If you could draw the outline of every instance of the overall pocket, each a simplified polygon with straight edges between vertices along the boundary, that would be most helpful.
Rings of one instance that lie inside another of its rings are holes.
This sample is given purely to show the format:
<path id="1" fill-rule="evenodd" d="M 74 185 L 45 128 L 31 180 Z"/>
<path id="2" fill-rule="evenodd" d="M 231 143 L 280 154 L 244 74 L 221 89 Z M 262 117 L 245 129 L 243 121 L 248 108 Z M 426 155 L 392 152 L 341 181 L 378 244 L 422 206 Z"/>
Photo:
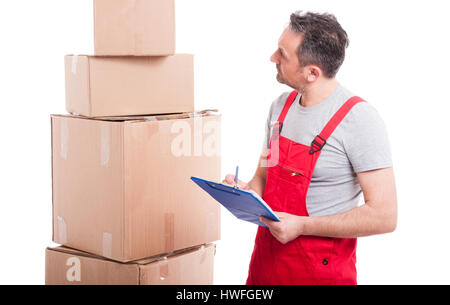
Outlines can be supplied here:
<path id="1" fill-rule="evenodd" d="M 309 185 L 309 180 L 302 171 L 294 169 L 279 166 L 278 170 L 279 180 L 280 178 L 279 186 L 277 190 L 278 196 L 282 196 L 283 213 L 284 212 L 295 215 L 302 216 L 307 216 L 306 207 L 306 195 L 307 189 Z"/>

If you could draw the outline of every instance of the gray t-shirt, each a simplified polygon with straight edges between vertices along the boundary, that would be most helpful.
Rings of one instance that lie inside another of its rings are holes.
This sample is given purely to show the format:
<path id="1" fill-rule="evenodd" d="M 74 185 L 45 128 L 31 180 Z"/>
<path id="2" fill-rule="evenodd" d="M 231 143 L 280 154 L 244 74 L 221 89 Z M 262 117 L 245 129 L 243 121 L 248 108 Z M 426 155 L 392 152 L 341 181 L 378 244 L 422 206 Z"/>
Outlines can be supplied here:
<path id="1" fill-rule="evenodd" d="M 321 216 L 339 214 L 357 207 L 362 193 L 356 173 L 377 169 L 392 167 L 392 161 L 388 136 L 383 122 L 375 108 L 365 101 L 354 106 L 327 141 L 317 162 L 307 196 L 307 209 L 310 216 Z M 295 142 L 309 146 L 314 138 L 319 134 L 331 118 L 348 99 L 355 95 L 340 85 L 329 97 L 319 104 L 312 107 L 304 107 L 300 105 L 300 93 L 291 107 L 285 119 L 281 135 Z M 276 122 L 290 93 L 286 92 L 272 103 L 266 126 L 266 135 L 263 147 L 268 149 L 273 126 Z"/>

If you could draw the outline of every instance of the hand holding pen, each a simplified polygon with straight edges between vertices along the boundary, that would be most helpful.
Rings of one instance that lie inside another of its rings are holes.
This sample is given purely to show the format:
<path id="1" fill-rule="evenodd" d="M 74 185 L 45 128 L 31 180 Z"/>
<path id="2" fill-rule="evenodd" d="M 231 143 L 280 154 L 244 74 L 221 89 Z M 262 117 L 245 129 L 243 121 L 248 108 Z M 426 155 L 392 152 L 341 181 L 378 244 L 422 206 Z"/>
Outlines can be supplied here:
<path id="1" fill-rule="evenodd" d="M 225 183 L 230 185 L 239 189 L 246 190 L 250 190 L 250 188 L 248 184 L 238 179 L 238 174 L 239 168 L 237 165 L 235 175 L 230 174 L 226 176 L 222 183 Z"/>

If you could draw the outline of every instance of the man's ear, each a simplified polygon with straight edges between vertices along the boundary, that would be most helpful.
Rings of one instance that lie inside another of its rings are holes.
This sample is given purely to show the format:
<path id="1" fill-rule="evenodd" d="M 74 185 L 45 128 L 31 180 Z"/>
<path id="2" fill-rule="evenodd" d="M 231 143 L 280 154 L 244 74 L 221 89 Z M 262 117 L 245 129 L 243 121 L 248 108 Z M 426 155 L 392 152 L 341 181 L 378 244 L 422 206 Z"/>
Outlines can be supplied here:
<path id="1" fill-rule="evenodd" d="M 320 76 L 322 73 L 320 67 L 313 65 L 312 65 L 308 67 L 307 72 L 308 73 L 307 77 L 307 81 L 309 82 L 313 82 L 317 80 Z"/>

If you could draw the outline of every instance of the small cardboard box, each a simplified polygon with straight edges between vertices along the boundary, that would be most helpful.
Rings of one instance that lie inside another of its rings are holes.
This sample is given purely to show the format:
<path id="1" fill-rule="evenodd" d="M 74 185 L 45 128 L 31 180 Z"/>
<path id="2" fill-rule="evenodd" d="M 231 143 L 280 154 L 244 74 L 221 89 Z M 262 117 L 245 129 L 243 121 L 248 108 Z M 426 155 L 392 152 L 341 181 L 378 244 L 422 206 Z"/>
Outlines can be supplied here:
<path id="1" fill-rule="evenodd" d="M 220 205 L 190 180 L 194 176 L 220 181 L 220 116 L 209 110 L 193 114 L 143 117 L 92 119 L 73 116 L 52 115 L 52 169 L 53 191 L 53 242 L 122 262 L 131 261 L 215 241 L 220 239 Z"/>
<path id="2" fill-rule="evenodd" d="M 163 57 L 110 57 L 82 56 L 69 55 L 65 57 L 66 103 L 66 108 L 69 113 L 92 117 L 139 115 L 194 112 L 194 72 L 193 55 L 183 54 L 178 54 L 173 56 Z"/>
<path id="3" fill-rule="evenodd" d="M 175 9 L 174 0 L 94 0 L 94 35 L 95 55 L 110 56 L 165 56 L 174 54 L 176 41 L 175 32 Z"/>
<path id="4" fill-rule="evenodd" d="M 45 281 L 46 285 L 212 285 L 214 264 L 215 247 L 214 243 L 178 251 L 166 256 L 153 257 L 128 263 L 122 263 L 106 259 L 73 249 L 62 247 L 46 248 L 46 264 Z"/>

